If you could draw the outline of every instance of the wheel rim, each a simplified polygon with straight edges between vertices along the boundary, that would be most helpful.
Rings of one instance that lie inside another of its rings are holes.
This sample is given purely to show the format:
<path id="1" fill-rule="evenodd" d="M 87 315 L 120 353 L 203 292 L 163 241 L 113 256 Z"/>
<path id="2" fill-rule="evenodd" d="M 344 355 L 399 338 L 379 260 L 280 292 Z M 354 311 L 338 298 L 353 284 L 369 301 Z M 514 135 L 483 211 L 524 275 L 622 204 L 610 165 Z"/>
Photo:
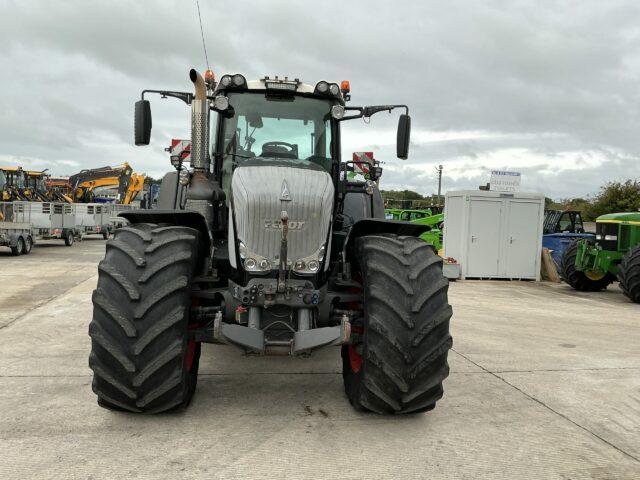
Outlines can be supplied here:
<path id="1" fill-rule="evenodd" d="M 360 371 L 362 364 L 362 356 L 357 351 L 357 347 L 351 343 L 348 348 L 350 367 L 353 373 L 357 373 Z"/>
<path id="2" fill-rule="evenodd" d="M 192 372 L 193 362 L 195 357 L 195 353 L 197 345 L 197 342 L 193 340 L 188 341 L 187 351 L 185 357 L 185 368 L 187 372 Z"/>
<path id="3" fill-rule="evenodd" d="M 585 276 L 589 279 L 593 281 L 597 281 L 602 279 L 606 276 L 606 272 L 604 273 L 596 272 L 592 270 L 587 270 L 589 271 L 585 271 Z"/>

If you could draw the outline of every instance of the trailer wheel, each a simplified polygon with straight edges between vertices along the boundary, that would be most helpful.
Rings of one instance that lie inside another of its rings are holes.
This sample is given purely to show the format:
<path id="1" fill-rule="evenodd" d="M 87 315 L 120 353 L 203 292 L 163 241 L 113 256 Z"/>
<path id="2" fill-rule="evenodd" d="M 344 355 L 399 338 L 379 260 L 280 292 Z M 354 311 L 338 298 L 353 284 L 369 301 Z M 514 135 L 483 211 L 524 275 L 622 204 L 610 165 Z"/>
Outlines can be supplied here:
<path id="1" fill-rule="evenodd" d="M 33 241 L 31 236 L 27 236 L 25 240 L 25 243 L 24 254 L 28 254 L 31 252 L 33 245 Z"/>
<path id="2" fill-rule="evenodd" d="M 573 288 L 580 291 L 591 292 L 599 291 L 607 288 L 615 279 L 608 273 L 601 275 L 594 275 L 581 271 L 576 268 L 576 262 L 579 240 L 576 240 L 566 249 L 561 260 L 560 273 L 562 279 Z"/>
<path id="3" fill-rule="evenodd" d="M 619 271 L 620 286 L 626 296 L 632 301 L 636 303 L 640 303 L 640 244 L 630 250 L 623 258 Z"/>
<path id="4" fill-rule="evenodd" d="M 342 347 L 344 387 L 351 404 L 358 410 L 366 410 L 384 414 L 398 414 L 429 411 L 443 395 L 443 381 L 449 374 L 447 356 L 453 342 L 448 329 L 453 310 L 448 303 L 448 280 L 442 275 L 442 259 L 435 254 L 432 247 L 415 237 L 386 235 L 382 236 L 368 236 L 358 239 L 356 244 L 358 268 L 364 289 L 363 318 L 352 326 L 353 343 Z"/>
<path id="5" fill-rule="evenodd" d="M 75 239 L 73 233 L 74 232 L 69 231 L 68 230 L 64 236 L 64 242 L 66 246 L 72 246 L 74 243 Z"/>
<path id="6" fill-rule="evenodd" d="M 94 373 L 92 385 L 100 406 L 110 409 L 141 413 L 157 413 L 188 405 L 196 386 L 201 344 L 188 340 L 187 333 L 191 304 L 190 292 L 193 273 L 198 263 L 198 232 L 192 228 L 149 224 L 134 224 L 116 231 L 113 239 L 107 241 L 105 258 L 99 265 L 98 287 L 93 292 L 93 318 L 89 327 L 92 346 L 88 364 Z"/>
<path id="7" fill-rule="evenodd" d="M 17 240 L 15 247 L 11 247 L 11 252 L 13 256 L 18 256 L 24 253 L 25 247 L 25 243 L 23 237 L 19 236 Z"/>

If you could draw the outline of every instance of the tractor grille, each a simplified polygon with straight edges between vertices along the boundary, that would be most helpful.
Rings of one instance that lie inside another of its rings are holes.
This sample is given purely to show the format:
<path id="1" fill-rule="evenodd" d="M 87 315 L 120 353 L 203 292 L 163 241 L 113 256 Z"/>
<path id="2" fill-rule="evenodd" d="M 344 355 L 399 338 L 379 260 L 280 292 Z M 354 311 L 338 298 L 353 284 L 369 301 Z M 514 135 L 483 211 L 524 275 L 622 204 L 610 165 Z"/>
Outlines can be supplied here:
<path id="1" fill-rule="evenodd" d="M 604 250 L 613 251 L 618 251 L 618 224 L 612 223 L 596 223 L 596 234 L 597 242 Z M 607 236 L 615 238 L 615 239 L 606 240 Z"/>
<path id="2" fill-rule="evenodd" d="M 288 256 L 291 261 L 312 255 L 325 243 L 329 230 L 333 209 L 334 189 L 330 175 L 322 169 L 302 168 L 269 165 L 257 166 L 245 164 L 235 170 L 232 179 L 232 195 L 237 238 L 244 243 L 249 251 L 265 257 L 273 262 L 279 257 L 282 234 L 280 226 L 281 212 L 286 209 L 289 219 Z M 286 189 L 287 198 L 283 201 L 283 193 Z"/>

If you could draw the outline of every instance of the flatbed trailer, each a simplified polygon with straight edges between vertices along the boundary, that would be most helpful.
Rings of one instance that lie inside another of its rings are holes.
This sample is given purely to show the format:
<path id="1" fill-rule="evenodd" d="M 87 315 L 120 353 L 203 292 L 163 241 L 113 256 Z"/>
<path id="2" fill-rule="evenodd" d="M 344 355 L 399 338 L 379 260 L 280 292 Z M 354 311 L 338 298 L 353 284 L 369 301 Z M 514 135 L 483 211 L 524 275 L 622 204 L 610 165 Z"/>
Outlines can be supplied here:
<path id="1" fill-rule="evenodd" d="M 16 221 L 15 209 L 13 202 L 0 202 L 0 247 L 7 247 L 11 249 L 12 254 L 16 256 L 30 253 L 35 242 L 32 230 L 30 222 Z"/>
<path id="2" fill-rule="evenodd" d="M 0 202 L 2 211 L 6 212 L 4 216 L 4 221 L 25 226 L 30 230 L 33 243 L 41 239 L 59 239 L 64 240 L 65 245 L 69 246 L 73 245 L 74 241 L 81 238 L 81 231 L 77 228 L 74 205 L 66 203 L 14 201 L 14 202 Z"/>
<path id="3" fill-rule="evenodd" d="M 109 237 L 110 233 L 114 230 L 111 218 L 112 205 L 101 203 L 88 203 L 84 204 L 74 204 L 73 207 L 75 211 L 76 227 L 82 235 L 101 234 L 105 240 Z"/>

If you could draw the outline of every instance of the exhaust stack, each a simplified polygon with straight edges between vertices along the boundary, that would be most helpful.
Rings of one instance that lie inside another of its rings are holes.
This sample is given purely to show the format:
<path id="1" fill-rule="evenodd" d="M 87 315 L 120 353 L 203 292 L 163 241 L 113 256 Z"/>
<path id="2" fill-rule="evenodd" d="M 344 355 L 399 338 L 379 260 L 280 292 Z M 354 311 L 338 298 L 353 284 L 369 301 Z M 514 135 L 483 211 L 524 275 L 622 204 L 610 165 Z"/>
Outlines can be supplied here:
<path id="1" fill-rule="evenodd" d="M 189 76 L 195 87 L 195 98 L 192 102 L 192 125 L 191 166 L 194 170 L 199 171 L 209 172 L 210 166 L 210 160 L 208 152 L 209 148 L 209 107 L 207 99 L 207 91 L 204 79 L 195 69 L 191 69 Z"/>
<path id="2" fill-rule="evenodd" d="M 213 201 L 216 196 L 216 189 L 210 175 L 209 138 L 209 116 L 210 110 L 207 98 L 207 88 L 203 77 L 195 70 L 191 68 L 189 76 L 195 87 L 195 97 L 192 101 L 192 130 L 190 163 L 193 171 L 187 192 L 186 209 L 200 213 L 205 219 L 207 224 L 211 225 L 213 221 Z"/>

